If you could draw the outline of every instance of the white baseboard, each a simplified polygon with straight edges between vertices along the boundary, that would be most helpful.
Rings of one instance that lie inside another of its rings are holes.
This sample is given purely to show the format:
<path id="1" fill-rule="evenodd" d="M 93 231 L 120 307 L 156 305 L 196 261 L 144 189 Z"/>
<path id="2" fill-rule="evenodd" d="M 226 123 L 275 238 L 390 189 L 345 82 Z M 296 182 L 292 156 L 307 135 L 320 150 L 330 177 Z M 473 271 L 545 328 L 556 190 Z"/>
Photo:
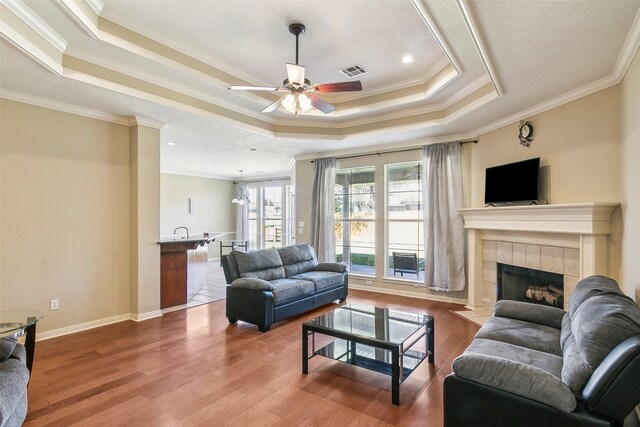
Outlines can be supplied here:
<path id="1" fill-rule="evenodd" d="M 62 336 L 112 324 L 130 320 L 133 321 L 138 322 L 162 316 L 162 312 L 159 310 L 149 312 L 140 314 L 128 313 L 74 325 L 48 331 L 40 332 L 36 334 L 36 341 L 40 341 Z"/>
<path id="2" fill-rule="evenodd" d="M 131 319 L 131 315 L 129 313 L 101 319 L 65 327 L 43 332 L 36 333 L 36 340 L 39 341 L 57 337 L 83 331 L 119 322 L 126 321 Z"/>
<path id="3" fill-rule="evenodd" d="M 349 284 L 349 289 L 353 289 L 367 291 L 382 293 L 386 294 L 403 296 L 421 299 L 445 302 L 464 305 L 468 303 L 467 299 L 454 298 L 445 296 L 435 295 L 429 295 L 412 291 L 398 290 L 367 286 Z"/>
<path id="4" fill-rule="evenodd" d="M 138 322 L 158 317 L 160 317 L 163 315 L 161 310 L 156 310 L 140 314 L 130 313 L 130 320 L 132 320 Z"/>

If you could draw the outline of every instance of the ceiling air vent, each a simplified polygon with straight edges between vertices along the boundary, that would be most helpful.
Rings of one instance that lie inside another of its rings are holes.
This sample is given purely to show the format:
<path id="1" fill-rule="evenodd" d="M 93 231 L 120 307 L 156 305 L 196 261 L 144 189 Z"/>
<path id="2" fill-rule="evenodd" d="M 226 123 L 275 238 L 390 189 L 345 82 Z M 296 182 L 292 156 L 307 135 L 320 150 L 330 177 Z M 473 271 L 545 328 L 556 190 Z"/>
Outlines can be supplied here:
<path id="1" fill-rule="evenodd" d="M 367 73 L 367 72 L 362 66 L 358 65 L 352 65 L 339 70 L 341 73 L 350 78 L 351 78 L 362 75 Z"/>

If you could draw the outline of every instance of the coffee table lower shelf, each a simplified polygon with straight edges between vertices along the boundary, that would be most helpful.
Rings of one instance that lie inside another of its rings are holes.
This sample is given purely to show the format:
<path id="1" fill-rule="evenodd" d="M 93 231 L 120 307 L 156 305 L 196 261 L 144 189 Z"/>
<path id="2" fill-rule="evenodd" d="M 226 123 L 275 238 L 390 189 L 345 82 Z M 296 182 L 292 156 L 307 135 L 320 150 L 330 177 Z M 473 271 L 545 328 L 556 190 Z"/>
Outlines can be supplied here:
<path id="1" fill-rule="evenodd" d="M 309 358 L 318 355 L 342 362 L 388 375 L 392 375 L 392 353 L 388 350 L 383 350 L 361 344 L 356 346 L 356 343 L 341 339 L 337 339 L 318 350 Z M 403 354 L 403 366 L 400 375 L 400 382 L 407 378 L 428 355 L 427 353 L 410 350 Z M 375 357 L 377 350 L 378 356 L 387 360 L 381 360 Z M 351 346 L 356 349 L 355 355 L 350 347 Z M 384 352 L 382 356 L 379 352 Z"/>

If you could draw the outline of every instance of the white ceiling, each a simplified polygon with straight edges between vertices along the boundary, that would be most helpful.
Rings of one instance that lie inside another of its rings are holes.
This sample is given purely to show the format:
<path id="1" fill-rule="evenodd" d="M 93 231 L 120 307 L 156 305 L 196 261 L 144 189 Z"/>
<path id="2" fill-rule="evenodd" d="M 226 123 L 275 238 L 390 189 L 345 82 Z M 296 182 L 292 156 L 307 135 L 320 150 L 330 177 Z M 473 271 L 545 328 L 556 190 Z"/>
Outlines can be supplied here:
<path id="1" fill-rule="evenodd" d="M 619 82 L 640 41 L 640 1 L 534 1 L 312 0 L 303 1 L 67 0 L 1 0 L 0 89 L 3 97 L 76 111 L 83 109 L 118 117 L 135 116 L 162 122 L 162 172 L 229 178 L 237 176 L 240 168 L 250 177 L 287 175 L 290 159 L 333 153 L 376 150 L 470 137 Z M 259 111 L 278 98 L 268 93 L 240 93 L 226 90 L 230 84 L 279 85 L 286 76 L 284 63 L 295 61 L 295 39 L 288 31 L 288 24 L 301 21 L 308 29 L 300 38 L 300 60 L 313 84 L 348 80 L 337 69 L 358 63 L 369 71 L 361 77 L 363 92 L 320 95 L 337 106 L 336 113 L 293 116 L 279 111 L 266 115 Z M 417 60 L 410 65 L 400 62 L 404 54 L 412 54 Z"/>

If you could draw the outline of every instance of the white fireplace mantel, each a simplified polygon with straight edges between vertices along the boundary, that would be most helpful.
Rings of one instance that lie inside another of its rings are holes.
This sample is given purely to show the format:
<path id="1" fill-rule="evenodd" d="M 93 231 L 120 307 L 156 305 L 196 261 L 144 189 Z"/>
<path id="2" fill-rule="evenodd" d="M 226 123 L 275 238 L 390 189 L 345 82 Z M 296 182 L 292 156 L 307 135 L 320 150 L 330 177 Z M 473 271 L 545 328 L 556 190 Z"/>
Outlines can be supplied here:
<path id="1" fill-rule="evenodd" d="M 468 231 L 469 286 L 468 299 L 468 307 L 472 309 L 481 309 L 483 304 L 483 240 L 487 239 L 534 243 L 551 246 L 576 247 L 580 252 L 580 279 L 595 274 L 608 274 L 607 252 L 608 248 L 608 236 L 611 232 L 611 215 L 620 204 L 608 203 L 581 203 L 571 204 L 516 206 L 459 209 L 464 218 L 464 226 Z"/>

